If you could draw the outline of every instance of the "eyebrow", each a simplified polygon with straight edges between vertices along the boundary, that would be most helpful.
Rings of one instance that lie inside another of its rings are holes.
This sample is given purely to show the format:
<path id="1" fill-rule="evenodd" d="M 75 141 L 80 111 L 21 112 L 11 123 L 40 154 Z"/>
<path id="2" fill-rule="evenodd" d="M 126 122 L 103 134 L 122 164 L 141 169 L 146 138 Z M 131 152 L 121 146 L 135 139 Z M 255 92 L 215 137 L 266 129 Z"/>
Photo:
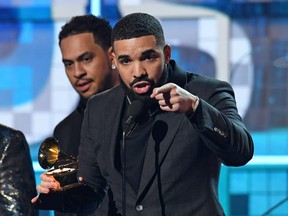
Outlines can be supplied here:
<path id="1" fill-rule="evenodd" d="M 93 53 L 91 52 L 87 52 L 89 51 L 85 52 L 79 55 L 76 59 L 76 61 L 80 61 L 87 55 L 93 55 Z M 73 60 L 66 59 L 62 59 L 62 62 L 70 62 Z"/>
<path id="2" fill-rule="evenodd" d="M 146 56 L 146 55 L 150 54 L 154 53 L 152 54 L 157 54 L 158 52 L 154 49 L 148 49 L 150 50 L 146 50 L 140 54 L 142 55 L 140 56 Z M 131 57 L 128 55 L 121 55 L 117 58 L 120 59 L 126 59 Z"/>
<path id="3" fill-rule="evenodd" d="M 148 50 L 147 50 L 141 53 L 143 54 L 141 54 L 142 56 L 145 55 L 153 53 L 159 53 L 154 49 L 150 49 Z"/>
<path id="4" fill-rule="evenodd" d="M 122 59 L 126 59 L 131 57 L 128 55 L 120 55 L 119 57 L 118 55 L 118 60 Z"/>

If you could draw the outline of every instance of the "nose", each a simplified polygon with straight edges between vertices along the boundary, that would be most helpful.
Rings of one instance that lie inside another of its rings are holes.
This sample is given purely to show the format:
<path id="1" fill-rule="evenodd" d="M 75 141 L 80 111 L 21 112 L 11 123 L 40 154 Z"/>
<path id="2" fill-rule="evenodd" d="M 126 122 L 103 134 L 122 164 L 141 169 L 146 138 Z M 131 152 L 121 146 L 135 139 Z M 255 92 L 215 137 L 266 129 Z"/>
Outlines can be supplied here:
<path id="1" fill-rule="evenodd" d="M 84 68 L 80 63 L 76 63 L 75 65 L 74 72 L 74 77 L 79 79 L 79 78 L 83 77 L 86 73 Z"/>
<path id="2" fill-rule="evenodd" d="M 135 62 L 134 64 L 133 73 L 133 77 L 141 77 L 147 75 L 145 68 L 142 66 L 141 62 Z"/>

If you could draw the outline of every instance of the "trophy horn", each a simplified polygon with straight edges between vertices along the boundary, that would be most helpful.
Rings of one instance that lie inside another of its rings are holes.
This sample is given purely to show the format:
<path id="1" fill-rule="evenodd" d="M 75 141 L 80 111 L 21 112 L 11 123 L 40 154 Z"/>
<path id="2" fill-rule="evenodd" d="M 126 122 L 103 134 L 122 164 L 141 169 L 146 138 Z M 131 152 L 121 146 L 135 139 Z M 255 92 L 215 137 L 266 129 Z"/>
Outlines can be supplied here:
<path id="1" fill-rule="evenodd" d="M 57 139 L 53 137 L 47 137 L 42 143 L 39 149 L 38 156 L 38 161 L 40 165 L 43 169 L 49 169 L 54 166 L 54 165 L 58 160 L 58 156 L 60 151 L 59 147 L 59 143 Z"/>
<path id="2" fill-rule="evenodd" d="M 56 138 L 52 137 L 47 137 L 42 143 L 39 149 L 38 156 L 38 161 L 40 165 L 43 169 L 49 169 L 53 167 L 58 161 L 75 162 L 76 160 L 74 157 L 66 155 L 64 152 L 60 151 L 59 145 L 59 141 Z"/>

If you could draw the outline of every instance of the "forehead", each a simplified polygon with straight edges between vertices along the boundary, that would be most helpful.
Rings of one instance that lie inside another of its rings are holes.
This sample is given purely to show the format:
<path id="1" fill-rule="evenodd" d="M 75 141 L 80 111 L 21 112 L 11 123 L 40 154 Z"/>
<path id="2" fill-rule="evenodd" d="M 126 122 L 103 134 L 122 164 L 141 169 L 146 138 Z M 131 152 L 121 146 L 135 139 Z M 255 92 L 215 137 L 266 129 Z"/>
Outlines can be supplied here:
<path id="1" fill-rule="evenodd" d="M 62 51 L 67 51 L 72 52 L 81 49 L 87 49 L 92 47 L 95 46 L 96 42 L 95 44 L 94 38 L 92 33 L 82 33 L 80 34 L 72 35 L 65 38 L 61 41 L 60 47 Z"/>
<path id="2" fill-rule="evenodd" d="M 157 47 L 157 42 L 155 36 L 151 35 L 147 36 L 144 36 L 136 38 L 127 39 L 114 41 L 113 48 L 116 55 L 131 55 L 140 54 L 148 50 L 154 49 L 155 50 L 159 49 L 158 45 Z"/>
<path id="3" fill-rule="evenodd" d="M 94 38 L 92 33 L 81 33 L 79 34 L 73 35 L 63 39 L 61 42 L 60 46 L 62 54 L 65 58 L 73 58 L 73 57 L 85 52 L 100 52 L 104 50 L 99 46 L 99 45 L 95 43 Z"/>
<path id="4" fill-rule="evenodd" d="M 62 47 L 62 46 L 74 44 L 75 45 L 80 44 L 84 44 L 95 43 L 94 38 L 92 33 L 80 33 L 78 34 L 72 35 L 62 39 L 60 46 Z"/>

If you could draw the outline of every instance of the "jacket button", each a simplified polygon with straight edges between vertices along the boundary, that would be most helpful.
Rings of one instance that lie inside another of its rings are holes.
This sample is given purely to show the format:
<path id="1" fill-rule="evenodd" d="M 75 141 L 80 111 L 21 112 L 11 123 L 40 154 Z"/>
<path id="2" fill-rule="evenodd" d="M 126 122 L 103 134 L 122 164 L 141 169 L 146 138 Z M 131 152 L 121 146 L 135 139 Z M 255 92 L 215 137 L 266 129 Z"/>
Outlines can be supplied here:
<path id="1" fill-rule="evenodd" d="M 137 205 L 136 207 L 136 211 L 142 211 L 143 210 L 143 206 L 141 205 Z"/>

